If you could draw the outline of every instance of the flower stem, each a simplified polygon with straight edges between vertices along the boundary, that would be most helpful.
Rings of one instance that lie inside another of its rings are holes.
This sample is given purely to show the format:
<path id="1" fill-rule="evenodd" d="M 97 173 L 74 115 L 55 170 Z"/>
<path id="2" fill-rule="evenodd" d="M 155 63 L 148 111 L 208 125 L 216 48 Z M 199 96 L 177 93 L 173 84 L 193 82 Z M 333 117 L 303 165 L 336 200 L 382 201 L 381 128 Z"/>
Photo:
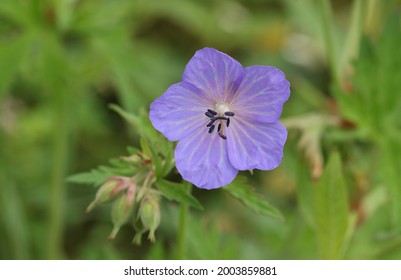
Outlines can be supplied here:
<path id="1" fill-rule="evenodd" d="M 177 254 L 177 259 L 181 260 L 186 259 L 186 235 L 187 231 L 186 230 L 187 226 L 188 212 L 188 205 L 184 203 L 180 203 L 179 218 L 179 224 L 177 236 L 177 249 L 178 247 Z M 187 186 L 187 192 L 190 193 L 191 191 L 191 186 L 190 184 L 186 184 Z"/>
<path id="2" fill-rule="evenodd" d="M 332 78 L 335 84 L 340 85 L 340 80 L 337 62 L 336 52 L 335 51 L 333 30 L 332 21 L 332 13 L 330 4 L 330 0 L 320 0 L 320 7 L 322 15 L 322 21 L 325 45 L 327 54 Z"/>

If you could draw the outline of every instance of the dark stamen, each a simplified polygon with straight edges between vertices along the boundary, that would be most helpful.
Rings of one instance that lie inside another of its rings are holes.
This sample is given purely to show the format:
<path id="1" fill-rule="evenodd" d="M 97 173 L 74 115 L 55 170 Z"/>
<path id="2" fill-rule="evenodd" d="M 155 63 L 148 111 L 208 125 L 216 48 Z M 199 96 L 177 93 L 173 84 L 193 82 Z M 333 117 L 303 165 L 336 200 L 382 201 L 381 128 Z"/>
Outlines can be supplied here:
<path id="1" fill-rule="evenodd" d="M 208 127 L 212 126 L 215 121 L 213 118 L 207 125 L 207 127 Z"/>
<path id="2" fill-rule="evenodd" d="M 234 112 L 228 111 L 224 113 L 227 117 L 228 116 L 232 117 L 236 114 L 232 113 Z"/>
<path id="3" fill-rule="evenodd" d="M 215 116 L 210 112 L 205 112 L 205 115 L 210 118 L 213 118 Z"/>
<path id="4" fill-rule="evenodd" d="M 217 126 L 217 130 L 218 134 L 222 139 L 226 140 L 227 138 L 223 133 L 222 127 L 222 123 L 221 121 L 226 121 L 226 126 L 229 127 L 230 123 L 230 118 L 228 117 L 232 117 L 235 115 L 234 112 L 228 111 L 224 113 L 225 116 L 218 115 L 218 113 L 211 109 L 207 109 L 205 113 L 206 116 L 210 118 L 210 122 L 205 126 L 209 127 L 208 132 L 211 133 L 213 132 L 216 126 L 214 123 L 218 120 L 220 121 Z"/>
<path id="5" fill-rule="evenodd" d="M 229 118 L 223 117 L 219 117 L 221 116 L 217 117 L 211 118 L 211 120 L 207 125 L 207 127 L 209 127 L 217 120 L 226 120 Z"/>
<path id="6" fill-rule="evenodd" d="M 225 140 L 228 138 L 226 136 L 220 133 L 219 132 L 219 136 L 223 139 Z"/>
<path id="7" fill-rule="evenodd" d="M 214 115 L 218 115 L 216 114 L 218 113 L 210 109 L 208 109 L 206 110 L 214 116 Z"/>

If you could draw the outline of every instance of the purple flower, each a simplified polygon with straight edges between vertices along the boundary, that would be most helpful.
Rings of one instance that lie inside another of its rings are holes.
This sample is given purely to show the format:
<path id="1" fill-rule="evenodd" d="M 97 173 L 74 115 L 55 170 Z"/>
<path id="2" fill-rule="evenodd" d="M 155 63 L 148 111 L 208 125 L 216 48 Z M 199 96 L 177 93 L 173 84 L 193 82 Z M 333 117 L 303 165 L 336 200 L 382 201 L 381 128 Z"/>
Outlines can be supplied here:
<path id="1" fill-rule="evenodd" d="M 205 48 L 197 51 L 187 65 L 183 75 L 182 81 L 169 87 L 165 93 L 150 105 L 150 118 L 155 128 L 165 135 L 171 141 L 179 141 L 175 150 L 176 167 L 183 178 L 200 188 L 211 189 L 222 187 L 230 183 L 235 177 L 239 170 L 250 170 L 254 169 L 269 170 L 276 168 L 282 160 L 283 152 L 283 147 L 287 137 L 286 128 L 277 120 L 281 114 L 283 104 L 290 96 L 290 85 L 281 70 L 271 66 L 252 66 L 243 68 L 240 63 L 229 56 L 212 48 Z"/>

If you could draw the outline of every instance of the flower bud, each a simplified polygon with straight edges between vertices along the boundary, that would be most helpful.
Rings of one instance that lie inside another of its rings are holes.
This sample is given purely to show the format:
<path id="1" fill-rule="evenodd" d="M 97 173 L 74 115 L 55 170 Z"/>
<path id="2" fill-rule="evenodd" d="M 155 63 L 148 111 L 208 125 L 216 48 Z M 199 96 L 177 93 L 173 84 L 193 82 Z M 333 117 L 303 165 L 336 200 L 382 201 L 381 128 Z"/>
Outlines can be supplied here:
<path id="1" fill-rule="evenodd" d="M 158 227 L 160 223 L 160 214 L 159 199 L 159 195 L 152 193 L 145 196 L 141 203 L 140 213 L 140 217 L 143 225 L 146 230 L 149 230 L 149 234 L 148 237 L 153 243 L 155 240 L 155 232 Z"/>
<path id="2" fill-rule="evenodd" d="M 106 180 L 102 186 L 99 189 L 96 194 L 95 200 L 90 203 L 86 210 L 87 213 L 91 211 L 94 207 L 104 202 L 105 202 L 114 197 L 123 190 L 127 188 L 132 183 L 129 177 L 113 176 Z"/>
<path id="3" fill-rule="evenodd" d="M 108 239 L 114 239 L 122 225 L 124 225 L 127 221 L 131 215 L 133 211 L 135 203 L 135 199 L 137 190 L 136 185 L 131 185 L 124 194 L 119 197 L 114 203 L 112 209 L 111 215 L 112 219 L 112 222 L 114 226 L 112 231 Z"/>

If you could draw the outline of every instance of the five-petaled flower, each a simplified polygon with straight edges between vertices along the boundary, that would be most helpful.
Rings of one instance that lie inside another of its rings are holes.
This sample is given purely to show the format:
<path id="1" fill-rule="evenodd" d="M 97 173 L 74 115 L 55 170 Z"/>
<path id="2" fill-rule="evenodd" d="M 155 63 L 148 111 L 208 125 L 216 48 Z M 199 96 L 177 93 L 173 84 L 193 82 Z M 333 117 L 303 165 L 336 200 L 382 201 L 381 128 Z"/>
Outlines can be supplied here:
<path id="1" fill-rule="evenodd" d="M 150 105 L 150 119 L 155 128 L 165 135 L 171 141 L 179 141 L 175 150 L 176 167 L 183 178 L 200 188 L 211 189 L 222 187 L 230 183 L 235 177 L 239 170 L 250 170 L 254 169 L 269 170 L 276 168 L 282 160 L 283 152 L 283 147 L 287 137 L 287 130 L 278 120 L 282 110 L 283 104 L 290 96 L 290 85 L 281 70 L 271 66 L 252 66 L 243 68 L 240 63 L 229 56 L 212 48 L 204 48 L 196 52 L 193 58 L 189 61 L 183 74 L 182 81 L 169 87 L 165 93 Z"/>

